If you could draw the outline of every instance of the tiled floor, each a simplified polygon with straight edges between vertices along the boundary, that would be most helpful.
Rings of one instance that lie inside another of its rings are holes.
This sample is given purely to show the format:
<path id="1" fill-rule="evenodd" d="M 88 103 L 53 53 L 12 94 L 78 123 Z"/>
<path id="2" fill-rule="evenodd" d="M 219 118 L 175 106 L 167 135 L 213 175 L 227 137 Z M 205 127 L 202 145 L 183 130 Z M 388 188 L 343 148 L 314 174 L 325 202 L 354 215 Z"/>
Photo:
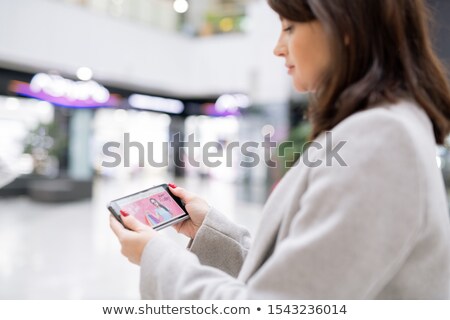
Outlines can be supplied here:
<path id="1" fill-rule="evenodd" d="M 164 177 L 150 180 L 146 177 L 138 179 L 101 180 L 96 182 L 92 200 L 65 204 L 50 204 L 36 203 L 25 197 L 0 199 L 2 209 L 0 213 L 0 299 L 138 299 L 139 268 L 129 263 L 120 253 L 119 243 L 109 228 L 109 215 L 105 205 L 108 201 L 126 194 L 148 188 L 148 181 L 157 184 L 165 182 Z M 236 221 L 254 230 L 258 222 L 262 206 L 261 202 L 251 202 L 239 199 L 242 193 L 236 185 L 229 183 L 220 183 L 216 181 L 193 180 L 189 179 L 189 183 L 182 181 L 175 182 L 200 194 L 213 205 Z M 174 239 L 184 247 L 188 240 L 170 228 L 161 232 Z M 261 198 L 264 191 L 255 187 L 252 192 Z"/>

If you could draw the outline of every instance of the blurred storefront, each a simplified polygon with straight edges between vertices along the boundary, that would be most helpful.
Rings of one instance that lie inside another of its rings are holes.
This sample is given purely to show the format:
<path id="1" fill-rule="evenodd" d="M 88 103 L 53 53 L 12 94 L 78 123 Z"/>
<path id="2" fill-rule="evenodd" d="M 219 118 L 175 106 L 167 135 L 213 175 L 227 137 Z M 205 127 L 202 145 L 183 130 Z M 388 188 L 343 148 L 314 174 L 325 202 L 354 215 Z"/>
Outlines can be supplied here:
<path id="1" fill-rule="evenodd" d="M 243 159 L 240 152 L 233 153 L 230 159 L 224 158 L 220 166 L 205 166 L 202 158 L 202 148 L 207 143 L 216 143 L 216 148 L 226 148 L 229 143 L 245 139 L 257 141 L 261 140 L 262 133 L 253 131 L 255 127 L 263 127 L 270 115 L 255 111 L 248 96 L 241 94 L 225 94 L 218 96 L 190 98 L 163 96 L 103 85 L 93 80 L 89 70 L 79 69 L 78 78 L 63 76 L 55 71 L 30 73 L 0 68 L 0 132 L 3 150 L 10 150 L 4 160 L 14 165 L 18 178 L 0 191 L 0 195 L 18 195 L 27 194 L 36 200 L 54 202 L 69 201 L 91 197 L 94 177 L 115 178 L 151 173 L 171 175 L 175 177 L 194 176 L 203 179 L 217 179 L 229 182 L 267 182 L 268 187 L 261 191 L 257 201 L 263 202 L 267 190 L 274 181 L 267 179 L 268 172 L 264 164 L 251 170 L 237 164 Z M 168 150 L 164 149 L 164 143 L 173 143 L 178 133 L 182 141 L 186 141 L 190 135 L 201 147 L 195 150 L 195 157 L 200 165 L 192 166 L 182 142 Z M 115 151 L 120 162 L 114 167 L 103 165 L 111 159 L 106 156 L 104 146 L 111 142 L 117 144 Z M 171 161 L 164 165 L 164 156 Z M 178 163 L 172 159 L 181 159 Z"/>

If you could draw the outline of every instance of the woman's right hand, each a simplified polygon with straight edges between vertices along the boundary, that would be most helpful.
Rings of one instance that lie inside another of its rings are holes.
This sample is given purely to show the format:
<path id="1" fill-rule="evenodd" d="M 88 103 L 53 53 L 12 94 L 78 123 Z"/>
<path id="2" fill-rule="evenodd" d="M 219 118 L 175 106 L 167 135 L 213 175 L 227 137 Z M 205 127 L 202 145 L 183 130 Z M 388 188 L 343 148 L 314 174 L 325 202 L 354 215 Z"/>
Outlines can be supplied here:
<path id="1" fill-rule="evenodd" d="M 195 194 L 184 189 L 176 186 L 172 184 L 169 184 L 170 191 L 176 196 L 180 198 L 185 204 L 185 207 L 190 217 L 190 219 L 185 220 L 179 223 L 174 225 L 174 228 L 180 233 L 192 239 L 194 239 L 198 230 L 202 224 L 207 214 L 210 209 L 210 205 L 206 201 L 199 197 Z"/>

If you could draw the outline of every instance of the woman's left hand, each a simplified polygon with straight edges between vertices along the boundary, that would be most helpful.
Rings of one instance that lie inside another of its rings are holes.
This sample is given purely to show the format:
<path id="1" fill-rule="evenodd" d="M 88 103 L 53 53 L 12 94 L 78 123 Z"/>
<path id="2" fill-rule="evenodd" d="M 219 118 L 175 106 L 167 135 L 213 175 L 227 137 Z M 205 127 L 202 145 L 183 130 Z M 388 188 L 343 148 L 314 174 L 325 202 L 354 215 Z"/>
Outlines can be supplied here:
<path id="1" fill-rule="evenodd" d="M 140 265 L 142 253 L 145 247 L 149 241 L 158 235 L 156 231 L 150 227 L 142 223 L 132 216 L 121 216 L 122 220 L 128 229 L 124 228 L 122 224 L 117 219 L 111 215 L 110 218 L 110 224 L 111 228 L 119 240 L 122 248 L 121 251 L 124 256 L 128 258 L 129 261 L 135 264 Z"/>

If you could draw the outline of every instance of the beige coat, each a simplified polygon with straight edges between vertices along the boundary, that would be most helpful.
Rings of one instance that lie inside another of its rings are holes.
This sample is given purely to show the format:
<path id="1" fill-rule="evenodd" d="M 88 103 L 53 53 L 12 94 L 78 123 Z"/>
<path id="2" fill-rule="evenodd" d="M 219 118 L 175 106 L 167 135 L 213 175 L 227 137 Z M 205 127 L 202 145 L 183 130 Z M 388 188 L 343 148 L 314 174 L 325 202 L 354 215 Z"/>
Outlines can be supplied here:
<path id="1" fill-rule="evenodd" d="M 413 103 L 404 101 L 395 105 L 387 105 L 352 115 L 332 130 L 333 145 L 348 141 L 338 153 L 348 166 L 341 166 L 335 159 L 330 167 L 326 165 L 324 149 L 310 148 L 309 160 L 324 160 L 321 166 L 312 168 L 305 165 L 303 157 L 285 176 L 268 199 L 263 211 L 261 224 L 252 242 L 247 231 L 231 222 L 214 210 L 210 211 L 188 251 L 162 236 L 151 240 L 144 250 L 141 266 L 141 294 L 143 299 L 448 299 L 450 284 L 450 232 L 449 215 L 443 178 L 436 164 L 434 139 L 432 125 L 425 113 Z M 325 146 L 325 133 L 315 140 Z"/>

